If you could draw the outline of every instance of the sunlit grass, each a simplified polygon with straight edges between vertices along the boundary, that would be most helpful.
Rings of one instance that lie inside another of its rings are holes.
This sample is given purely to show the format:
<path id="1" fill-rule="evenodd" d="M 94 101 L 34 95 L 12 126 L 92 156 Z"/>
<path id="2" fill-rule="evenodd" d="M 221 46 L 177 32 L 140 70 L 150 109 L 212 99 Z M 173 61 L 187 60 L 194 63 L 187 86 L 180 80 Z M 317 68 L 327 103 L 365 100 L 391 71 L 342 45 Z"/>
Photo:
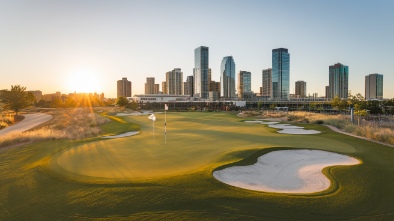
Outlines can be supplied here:
<path id="1" fill-rule="evenodd" d="M 35 142 L 47 140 L 66 139 L 74 140 L 77 139 L 82 139 L 99 135 L 101 131 L 99 126 L 112 121 L 104 117 L 96 114 L 89 109 L 76 108 L 74 109 L 55 109 L 51 111 L 53 119 L 29 131 L 21 133 L 13 133 L 0 137 L 0 146 L 5 146 L 22 142 Z"/>

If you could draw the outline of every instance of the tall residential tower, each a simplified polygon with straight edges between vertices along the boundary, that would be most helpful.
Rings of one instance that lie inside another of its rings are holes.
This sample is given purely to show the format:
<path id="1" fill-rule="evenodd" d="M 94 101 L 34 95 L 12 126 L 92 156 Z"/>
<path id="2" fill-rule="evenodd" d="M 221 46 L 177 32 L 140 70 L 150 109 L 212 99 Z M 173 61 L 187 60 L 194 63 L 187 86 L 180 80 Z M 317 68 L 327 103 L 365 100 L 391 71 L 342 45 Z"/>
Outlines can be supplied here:
<path id="1" fill-rule="evenodd" d="M 155 91 L 155 78 L 153 77 L 148 77 L 146 78 L 145 89 L 145 94 L 156 94 L 154 93 Z"/>
<path id="2" fill-rule="evenodd" d="M 220 96 L 224 98 L 234 98 L 235 96 L 235 63 L 232 56 L 228 56 L 223 58 L 221 65 L 220 79 L 221 89 Z"/>
<path id="3" fill-rule="evenodd" d="M 329 66 L 329 97 L 327 98 L 333 98 L 337 96 L 340 98 L 348 99 L 348 79 L 349 71 L 348 66 L 344 65 L 340 63 L 336 63 L 336 64 Z"/>
<path id="4" fill-rule="evenodd" d="M 183 95 L 183 73 L 180 68 L 176 68 L 166 73 L 166 83 L 168 91 L 167 90 L 168 94 L 173 95 Z"/>
<path id="5" fill-rule="evenodd" d="M 195 49 L 195 68 L 193 69 L 194 81 L 194 96 L 206 99 L 208 98 L 208 81 L 209 59 L 209 48 L 204 46 Z"/>
<path id="6" fill-rule="evenodd" d="M 122 97 L 131 97 L 132 93 L 132 86 L 131 81 L 128 81 L 127 78 L 122 78 L 122 80 L 118 80 L 117 83 L 117 98 Z"/>
<path id="7" fill-rule="evenodd" d="M 238 75 L 238 97 L 240 98 L 244 98 L 246 93 L 251 93 L 251 72 L 244 71 L 240 71 Z"/>
<path id="8" fill-rule="evenodd" d="M 295 82 L 295 94 L 297 97 L 298 98 L 306 98 L 307 93 L 306 92 L 306 82 L 304 81 L 299 81 Z"/>
<path id="9" fill-rule="evenodd" d="M 272 87 L 273 99 L 277 99 L 288 100 L 290 97 L 290 87 L 289 83 L 290 75 L 290 54 L 288 53 L 288 49 L 284 48 L 278 48 L 272 50 Z"/>
<path id="10" fill-rule="evenodd" d="M 273 69 L 270 68 L 262 70 L 262 87 L 261 96 L 267 98 L 272 98 L 272 70 Z"/>
<path id="11" fill-rule="evenodd" d="M 377 99 L 382 100 L 383 98 L 383 75 L 374 73 L 376 74 L 371 74 L 365 77 L 365 99 L 369 100 L 372 99 Z"/>

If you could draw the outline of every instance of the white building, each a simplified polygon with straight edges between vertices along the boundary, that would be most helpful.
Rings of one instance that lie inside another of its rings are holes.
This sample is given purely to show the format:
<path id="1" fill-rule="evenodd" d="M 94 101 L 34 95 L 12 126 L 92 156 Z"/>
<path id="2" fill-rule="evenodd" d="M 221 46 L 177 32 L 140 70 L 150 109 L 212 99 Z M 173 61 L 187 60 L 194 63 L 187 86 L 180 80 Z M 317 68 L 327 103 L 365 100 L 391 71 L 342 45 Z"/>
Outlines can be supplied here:
<path id="1" fill-rule="evenodd" d="M 190 95 L 177 95 L 159 94 L 146 94 L 142 95 L 136 95 L 132 98 L 135 102 L 140 103 L 144 103 L 165 102 L 189 102 L 190 100 Z"/>

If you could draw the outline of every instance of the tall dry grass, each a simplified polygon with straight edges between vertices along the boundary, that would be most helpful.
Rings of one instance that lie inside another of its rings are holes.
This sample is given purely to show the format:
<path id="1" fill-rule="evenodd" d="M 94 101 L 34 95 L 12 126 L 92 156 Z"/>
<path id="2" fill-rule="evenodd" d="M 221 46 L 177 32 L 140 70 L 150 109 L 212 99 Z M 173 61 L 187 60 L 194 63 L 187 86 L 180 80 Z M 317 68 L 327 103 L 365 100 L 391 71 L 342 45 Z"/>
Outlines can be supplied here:
<path id="1" fill-rule="evenodd" d="M 0 112 L 0 129 L 7 127 L 13 124 L 14 124 L 15 120 L 14 119 L 14 114 L 13 114 L 9 112 Z"/>
<path id="2" fill-rule="evenodd" d="M 100 128 L 97 126 L 110 122 L 110 120 L 94 113 L 89 109 L 75 108 L 77 109 L 61 109 L 51 110 L 49 113 L 53 115 L 53 119 L 31 130 L 21 133 L 13 133 L 0 137 L 0 147 L 23 142 L 35 142 L 47 140 L 62 139 L 69 139 L 73 140 L 86 138 L 96 136 L 100 133 Z"/>
<path id="3" fill-rule="evenodd" d="M 378 123 L 374 122 L 369 122 L 362 119 L 360 125 L 354 124 L 350 120 L 350 116 L 340 115 L 328 115 L 316 113 L 302 112 L 289 112 L 288 115 L 288 121 L 303 122 L 307 121 L 311 123 L 315 123 L 319 121 L 323 121 L 323 123 L 336 127 L 341 130 L 346 132 L 367 138 L 373 140 L 390 144 L 394 144 L 394 125 L 388 126 L 382 126 Z"/>

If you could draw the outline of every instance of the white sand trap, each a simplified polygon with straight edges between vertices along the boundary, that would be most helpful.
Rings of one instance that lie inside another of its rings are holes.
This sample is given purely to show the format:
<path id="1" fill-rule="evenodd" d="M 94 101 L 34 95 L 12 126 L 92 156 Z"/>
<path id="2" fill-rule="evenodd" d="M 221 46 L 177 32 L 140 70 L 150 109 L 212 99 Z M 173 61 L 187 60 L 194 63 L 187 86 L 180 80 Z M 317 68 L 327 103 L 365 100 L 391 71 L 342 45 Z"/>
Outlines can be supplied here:
<path id="1" fill-rule="evenodd" d="M 279 129 L 303 129 L 303 127 L 296 126 L 288 124 L 276 124 L 272 125 L 269 125 L 269 127 Z"/>
<path id="2" fill-rule="evenodd" d="M 139 134 L 139 131 L 131 131 L 133 132 L 129 132 L 122 134 L 111 136 L 104 136 L 101 138 L 120 138 L 129 136 L 133 136 Z"/>
<path id="3" fill-rule="evenodd" d="M 304 135 L 313 134 L 318 134 L 322 132 L 315 130 L 307 130 L 303 129 L 304 127 L 295 126 L 288 124 L 276 124 L 272 125 L 268 125 L 269 127 L 279 129 L 283 129 L 276 132 L 283 134 L 300 134 Z"/>
<path id="4" fill-rule="evenodd" d="M 353 165 L 361 163 L 357 159 L 344 155 L 318 150 L 281 150 L 271 152 L 259 157 L 256 164 L 247 166 L 236 166 L 213 172 L 213 176 L 220 181 L 233 186 L 251 190 L 280 193 L 313 193 L 325 190 L 330 186 L 330 180 L 321 172 L 323 168 L 338 165 Z"/>
<path id="5" fill-rule="evenodd" d="M 299 134 L 303 135 L 314 134 L 320 134 L 321 132 L 316 130 L 312 130 L 298 129 L 283 129 L 279 131 L 278 132 L 278 133 L 285 134 Z"/>
<path id="6" fill-rule="evenodd" d="M 246 123 L 263 123 L 263 121 L 243 121 Z"/>
<path id="7" fill-rule="evenodd" d="M 277 124 L 280 122 L 263 122 L 260 124 L 269 125 Z"/>

